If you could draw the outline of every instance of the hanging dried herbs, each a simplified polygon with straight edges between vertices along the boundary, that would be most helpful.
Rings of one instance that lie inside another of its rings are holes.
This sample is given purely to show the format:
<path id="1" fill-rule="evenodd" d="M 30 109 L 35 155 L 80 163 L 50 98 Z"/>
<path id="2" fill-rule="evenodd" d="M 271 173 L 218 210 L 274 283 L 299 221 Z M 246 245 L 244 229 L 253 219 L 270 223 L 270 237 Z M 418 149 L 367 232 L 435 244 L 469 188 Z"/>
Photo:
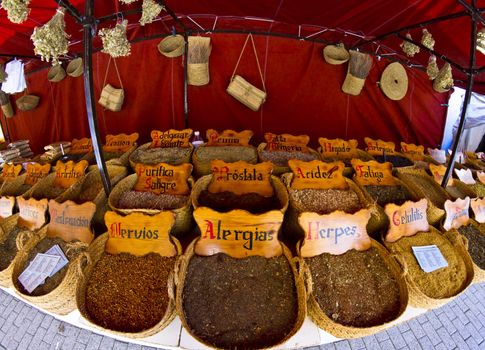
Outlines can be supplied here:
<path id="1" fill-rule="evenodd" d="M 439 72 L 439 69 L 436 61 L 436 57 L 433 55 L 431 55 L 429 59 L 426 72 L 430 80 L 434 80 L 437 76 Z"/>
<path id="2" fill-rule="evenodd" d="M 421 44 L 427 48 L 431 50 L 435 49 L 434 48 L 435 41 L 431 33 L 429 33 L 427 29 L 424 29 L 422 30 L 423 34 L 421 40 Z"/>
<path id="3" fill-rule="evenodd" d="M 4 66 L 2 63 L 0 66 L 0 83 L 1 83 L 5 82 L 8 76 L 8 75 L 5 71 Z"/>
<path id="4" fill-rule="evenodd" d="M 139 22 L 143 26 L 146 24 L 152 23 L 155 19 L 161 12 L 163 9 L 164 11 L 164 6 L 160 5 L 160 4 L 153 0 L 143 0 L 142 9 L 142 14 Z"/>
<path id="5" fill-rule="evenodd" d="M 126 4 L 130 4 L 138 0 L 119 0 L 121 3 Z"/>
<path id="6" fill-rule="evenodd" d="M 12 22 L 18 24 L 24 22 L 27 18 L 30 12 L 30 8 L 28 6 L 31 0 L 2 0 L 1 3 L 1 7 L 7 11 L 7 18 Z"/>
<path id="7" fill-rule="evenodd" d="M 414 57 L 414 55 L 420 52 L 420 47 L 408 41 L 404 40 L 400 45 L 400 46 L 405 53 L 408 57 Z M 410 34 L 409 33 L 405 35 L 407 36 L 405 37 L 412 41 L 412 38 Z"/>
<path id="8" fill-rule="evenodd" d="M 109 54 L 112 58 L 129 56 L 131 52 L 131 46 L 127 38 L 126 30 L 128 21 L 124 19 L 122 22 L 117 24 L 114 28 L 105 28 L 100 30 L 99 34 L 102 40 L 103 46 L 102 52 Z"/>

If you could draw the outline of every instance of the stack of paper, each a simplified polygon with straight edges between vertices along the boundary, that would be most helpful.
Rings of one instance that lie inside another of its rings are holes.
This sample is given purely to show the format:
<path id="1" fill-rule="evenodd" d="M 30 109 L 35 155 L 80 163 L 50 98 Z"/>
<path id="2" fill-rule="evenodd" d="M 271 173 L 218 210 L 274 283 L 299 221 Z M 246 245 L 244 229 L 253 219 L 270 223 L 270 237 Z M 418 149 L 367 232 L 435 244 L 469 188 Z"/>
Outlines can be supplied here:
<path id="1" fill-rule="evenodd" d="M 29 140 L 20 140 L 9 144 L 8 147 L 10 149 L 18 149 L 20 152 L 20 156 L 25 159 L 32 158 L 33 154 L 32 150 L 30 149 Z"/>
<path id="2" fill-rule="evenodd" d="M 70 142 L 64 141 L 63 142 L 59 142 L 48 145 L 43 148 L 47 151 L 42 155 L 41 154 L 41 159 L 50 161 L 58 159 L 69 151 L 71 144 Z"/>

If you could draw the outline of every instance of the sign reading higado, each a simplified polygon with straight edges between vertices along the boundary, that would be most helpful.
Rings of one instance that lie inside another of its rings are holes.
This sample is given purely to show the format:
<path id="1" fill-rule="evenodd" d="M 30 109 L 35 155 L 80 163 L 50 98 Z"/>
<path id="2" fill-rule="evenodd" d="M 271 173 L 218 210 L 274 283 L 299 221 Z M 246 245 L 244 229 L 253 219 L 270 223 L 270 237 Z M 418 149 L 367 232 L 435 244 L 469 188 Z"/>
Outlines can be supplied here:
<path id="1" fill-rule="evenodd" d="M 229 191 L 237 195 L 252 193 L 256 193 L 265 197 L 270 197 L 274 194 L 274 190 L 270 180 L 270 178 L 273 168 L 272 162 L 265 162 L 257 164 L 252 164 L 242 161 L 231 163 L 226 163 L 220 160 L 212 160 L 211 167 L 213 176 L 211 182 L 208 187 L 208 191 L 212 193 L 217 193 Z"/>
<path id="2" fill-rule="evenodd" d="M 219 133 L 215 130 L 209 128 L 206 133 L 207 141 L 207 146 L 248 146 L 253 133 L 251 130 L 246 130 L 238 132 L 231 130 L 225 130 L 221 133 Z"/>
<path id="3" fill-rule="evenodd" d="M 2 177 L 7 181 L 11 181 L 15 179 L 20 173 L 22 169 L 22 165 L 21 164 L 15 165 L 12 163 L 8 163 L 3 165 L 2 173 Z"/>
<path id="4" fill-rule="evenodd" d="M 298 152 L 308 153 L 309 151 L 307 145 L 311 138 L 307 135 L 302 135 L 296 136 L 289 134 L 281 134 L 265 133 L 264 138 L 266 141 L 266 145 L 265 150 L 270 151 Z"/>
<path id="5" fill-rule="evenodd" d="M 54 186 L 56 186 L 64 188 L 68 188 L 76 182 L 85 175 L 85 172 L 89 164 L 86 160 L 82 160 L 78 162 L 69 161 L 65 163 L 57 160 L 56 167 L 56 177 L 54 180 Z"/>
<path id="6" fill-rule="evenodd" d="M 48 207 L 48 200 L 46 199 L 37 200 L 33 198 L 27 200 L 19 196 L 17 198 L 19 209 L 19 213 L 18 226 L 29 230 L 33 230 L 41 228 L 45 224 L 46 220 L 45 214 Z"/>
<path id="7" fill-rule="evenodd" d="M 485 223 L 485 197 L 483 198 L 477 198 L 471 199 L 471 203 L 470 204 L 473 211 L 475 220 L 480 223 Z"/>
<path id="8" fill-rule="evenodd" d="M 278 231 L 283 221 L 283 213 L 277 210 L 273 210 L 259 215 L 255 215 L 243 210 L 233 210 L 227 213 L 220 213 L 207 207 L 199 207 L 194 212 L 194 217 L 201 231 L 201 237 L 197 242 L 195 248 L 196 254 L 203 256 L 208 256 L 220 253 L 224 253 L 235 258 L 241 258 L 258 255 L 269 258 L 282 255 L 281 243 L 278 240 Z"/>
<path id="9" fill-rule="evenodd" d="M 360 251 L 366 250 L 371 247 L 371 241 L 366 230 L 366 226 L 371 215 L 370 210 L 363 209 L 353 214 L 348 214 L 339 210 L 326 215 L 319 215 L 316 213 L 305 212 L 300 215 L 298 220 L 305 233 L 305 237 L 302 243 L 301 252 L 301 257 L 311 257 L 326 253 L 334 255 L 340 255 L 352 249 Z"/>
<path id="10" fill-rule="evenodd" d="M 136 132 L 129 135 L 122 133 L 123 134 L 114 135 L 108 134 L 106 137 L 106 143 L 103 147 L 103 151 L 108 152 L 120 153 L 125 152 L 132 148 L 136 143 L 140 135 Z"/>
<path id="11" fill-rule="evenodd" d="M 0 218 L 4 219 L 12 215 L 13 214 L 13 210 L 15 203 L 15 197 L 13 196 L 2 196 L 4 197 L 0 197 Z"/>
<path id="12" fill-rule="evenodd" d="M 422 199 L 416 202 L 407 201 L 401 206 L 392 203 L 385 205 L 385 212 L 389 219 L 390 223 L 385 239 L 388 242 L 394 242 L 405 236 L 411 236 L 419 232 L 426 232 L 429 228 L 426 212 L 427 212 L 428 203 L 427 199 Z"/>
<path id="13" fill-rule="evenodd" d="M 51 168 L 51 164 L 44 164 L 44 165 L 37 163 L 28 163 L 26 168 L 26 175 L 25 184 L 30 185 L 34 185 L 41 179 L 45 177 L 49 174 Z"/>
<path id="14" fill-rule="evenodd" d="M 190 146 L 190 139 L 192 135 L 193 129 L 187 129 L 179 130 L 171 129 L 167 131 L 163 131 L 153 130 L 151 133 L 152 142 L 149 148 L 170 148 L 175 147 L 182 148 L 186 148 Z"/>
<path id="15" fill-rule="evenodd" d="M 481 171 L 477 172 L 477 177 L 479 181 L 483 184 L 485 184 L 485 172 Z"/>
<path id="16" fill-rule="evenodd" d="M 71 141 L 71 145 L 69 150 L 69 154 L 85 154 L 90 152 L 93 151 L 92 140 L 89 138 L 82 138 L 80 139 L 74 139 Z"/>
<path id="17" fill-rule="evenodd" d="M 50 221 L 48 226 L 47 235 L 51 237 L 58 237 L 67 242 L 78 240 L 85 243 L 90 244 L 94 238 L 94 234 L 91 229 L 91 221 L 96 209 L 96 204 L 89 202 L 79 205 L 74 202 L 69 200 L 63 203 L 58 203 L 54 200 L 49 200 L 49 207 Z"/>
<path id="18" fill-rule="evenodd" d="M 455 168 L 454 170 L 459 179 L 464 183 L 469 185 L 473 185 L 477 183 L 473 177 L 473 175 L 471 169 L 457 169 Z"/>
<path id="19" fill-rule="evenodd" d="M 435 181 L 441 186 L 441 184 L 445 175 L 447 167 L 443 165 L 439 165 L 429 164 L 429 168 Z M 453 180 L 451 176 L 450 177 L 448 181 L 447 186 L 452 186 L 453 184 Z"/>
<path id="20" fill-rule="evenodd" d="M 187 195 L 191 192 L 188 183 L 188 178 L 190 177 L 193 167 L 191 164 L 171 165 L 165 163 L 161 163 L 154 165 L 146 165 L 137 163 L 135 167 L 137 176 L 137 181 L 134 187 L 135 191 L 151 192 L 158 195 L 162 194 L 181 195 Z"/>
<path id="21" fill-rule="evenodd" d="M 396 179 L 392 176 L 392 164 L 388 162 L 382 163 L 375 161 L 362 161 L 358 159 L 352 159 L 351 163 L 355 173 L 354 178 L 355 181 L 362 186 L 373 185 L 396 185 L 397 183 Z"/>
<path id="22" fill-rule="evenodd" d="M 105 215 L 105 221 L 108 231 L 108 239 L 105 247 L 105 251 L 111 254 L 128 253 L 138 256 L 142 256 L 152 252 L 160 254 L 161 256 L 172 257 L 176 255 L 177 251 L 175 246 L 170 239 L 169 233 L 175 221 L 174 214 L 170 211 L 164 211 L 155 215 L 148 215 L 141 213 L 133 213 L 126 216 L 122 216 L 112 211 L 108 211 Z"/>
<path id="23" fill-rule="evenodd" d="M 469 216 L 470 198 L 466 197 L 465 199 L 456 199 L 455 201 L 447 200 L 445 201 L 444 208 L 446 213 L 445 220 L 443 226 L 444 230 L 449 230 L 453 228 L 457 229 L 462 226 L 467 224 L 469 220 Z"/>
<path id="24" fill-rule="evenodd" d="M 318 141 L 321 147 L 321 152 L 322 156 L 327 157 L 336 157 L 349 158 L 354 157 L 357 153 L 358 140 L 352 139 L 347 141 L 339 138 L 335 139 L 330 139 L 319 137 Z"/>
<path id="25" fill-rule="evenodd" d="M 371 138 L 365 136 L 364 140 L 367 147 L 367 152 L 372 155 L 394 155 L 395 153 L 395 144 L 392 142 L 386 142 L 379 139 L 375 140 Z"/>
<path id="26" fill-rule="evenodd" d="M 434 149 L 428 148 L 428 152 L 433 159 L 440 164 L 442 164 L 446 163 L 446 154 L 445 150 L 441 150 L 436 148 Z"/>
<path id="27" fill-rule="evenodd" d="M 424 158 L 424 146 L 421 145 L 409 144 L 402 142 L 401 143 L 401 149 L 404 154 L 410 158 L 414 160 L 423 160 Z"/>
<path id="28" fill-rule="evenodd" d="M 344 162 L 337 162 L 327 163 L 317 160 L 306 162 L 298 160 L 289 160 L 288 164 L 294 175 L 291 185 L 291 189 L 338 189 L 343 190 L 348 189 L 348 185 L 343 174 L 345 166 Z"/>

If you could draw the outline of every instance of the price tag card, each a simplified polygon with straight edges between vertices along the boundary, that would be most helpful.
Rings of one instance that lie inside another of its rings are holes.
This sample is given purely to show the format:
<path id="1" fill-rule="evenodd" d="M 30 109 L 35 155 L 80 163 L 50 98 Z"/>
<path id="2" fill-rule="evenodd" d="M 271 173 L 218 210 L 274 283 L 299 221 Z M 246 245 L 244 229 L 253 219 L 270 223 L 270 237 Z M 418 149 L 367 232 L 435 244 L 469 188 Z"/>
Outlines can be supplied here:
<path id="1" fill-rule="evenodd" d="M 62 268 L 70 262 L 62 250 L 59 245 L 56 244 L 44 253 L 46 254 L 60 257 L 58 262 L 49 276 L 51 277 L 56 273 L 62 269 Z"/>
<path id="2" fill-rule="evenodd" d="M 427 246 L 420 246 L 412 247 L 413 253 L 417 260 L 421 268 L 424 272 L 429 273 L 434 271 L 448 266 L 448 264 L 441 252 L 439 248 L 435 245 L 431 245 Z"/>
<path id="3" fill-rule="evenodd" d="M 92 140 L 89 138 L 83 138 L 79 139 L 74 139 L 71 141 L 71 145 L 69 150 L 68 153 L 71 154 L 85 154 L 90 152 L 93 151 Z"/>
<path id="4" fill-rule="evenodd" d="M 477 177 L 479 181 L 483 184 L 485 184 L 485 172 L 479 171 L 481 172 L 477 172 Z"/>
<path id="5" fill-rule="evenodd" d="M 65 162 L 57 161 L 56 166 L 56 177 L 54 180 L 54 186 L 56 186 L 64 188 L 68 188 L 78 181 L 82 177 L 85 175 L 85 172 L 89 164 L 86 160 L 82 160 L 76 163 L 72 161 Z"/>
<path id="6" fill-rule="evenodd" d="M 348 214 L 340 210 L 326 215 L 319 215 L 315 213 L 304 212 L 299 217 L 299 223 L 305 232 L 305 238 L 301 250 L 301 257 L 311 257 L 319 255 L 323 253 L 329 253 L 335 255 L 340 255 L 352 249 L 362 251 L 371 248 L 371 241 L 366 230 L 366 226 L 371 215 L 370 210 L 363 209 L 354 214 Z"/>
<path id="7" fill-rule="evenodd" d="M 469 185 L 473 185 L 477 183 L 473 177 L 472 171 L 469 169 L 457 169 L 455 168 L 454 170 L 459 179 L 464 183 Z"/>
<path id="8" fill-rule="evenodd" d="M 291 186 L 292 189 L 339 189 L 343 190 L 348 189 L 348 185 L 343 174 L 345 166 L 344 162 L 337 162 L 327 163 L 316 160 L 308 162 L 297 160 L 289 160 L 288 164 L 294 176 Z"/>
<path id="9" fill-rule="evenodd" d="M 440 164 L 445 164 L 446 162 L 446 153 L 444 150 L 436 149 L 436 148 L 434 149 L 428 148 L 428 152 L 433 159 Z"/>
<path id="10" fill-rule="evenodd" d="M 243 210 L 235 210 L 225 213 L 220 213 L 209 208 L 205 207 L 199 207 L 194 212 L 194 217 L 201 231 L 201 237 L 197 242 L 195 248 L 195 253 L 202 256 L 208 256 L 220 253 L 224 253 L 234 258 L 243 258 L 249 256 L 263 256 L 268 258 L 282 255 L 282 248 L 277 236 L 283 220 L 283 212 L 274 210 L 259 215 L 255 215 Z"/>
<path id="11" fill-rule="evenodd" d="M 51 168 L 51 164 L 47 164 L 43 165 L 38 163 L 28 163 L 26 167 L 26 175 L 25 184 L 33 186 L 34 185 L 41 179 L 45 177 L 49 174 Z"/>
<path id="12" fill-rule="evenodd" d="M 50 221 L 47 232 L 47 236 L 60 238 L 67 242 L 78 240 L 85 243 L 90 244 L 94 237 L 94 235 L 91 229 L 91 221 L 96 209 L 96 204 L 89 202 L 79 205 L 74 202 L 69 200 L 63 203 L 58 203 L 54 200 L 50 200 L 49 205 Z"/>
<path id="13" fill-rule="evenodd" d="M 235 131 L 231 130 L 225 130 L 221 133 L 219 133 L 215 130 L 209 128 L 206 133 L 207 140 L 207 146 L 248 146 L 250 140 L 253 135 L 253 132 L 249 130 L 245 130 L 239 133 Z"/>
<path id="14" fill-rule="evenodd" d="M 190 139 L 192 135 L 193 130 L 189 129 L 179 130 L 171 129 L 167 131 L 163 131 L 153 130 L 151 133 L 152 142 L 149 148 L 170 148 L 174 147 L 181 148 L 186 148 L 190 146 Z"/>
<path id="15" fill-rule="evenodd" d="M 190 189 L 188 183 L 188 179 L 191 174 L 193 166 L 191 164 L 171 165 L 165 163 L 161 163 L 152 166 L 137 163 L 135 169 L 138 177 L 134 187 L 134 191 L 140 191 L 151 192 L 158 195 L 162 194 L 181 195 L 186 195 L 190 194 Z"/>
<path id="16" fill-rule="evenodd" d="M 0 218 L 4 219 L 12 215 L 13 214 L 13 210 L 15 203 L 15 197 L 11 196 L 2 196 L 4 197 L 0 197 Z"/>
<path id="17" fill-rule="evenodd" d="M 385 238 L 386 242 L 394 242 L 405 236 L 411 236 L 419 232 L 425 232 L 429 230 L 429 226 L 426 214 L 428 203 L 427 199 L 422 199 L 417 202 L 407 201 L 401 206 L 390 203 L 385 206 L 385 212 L 389 219 L 390 225 Z"/>
<path id="18" fill-rule="evenodd" d="M 483 198 L 476 198 L 471 200 L 471 207 L 473 211 L 475 220 L 480 223 L 485 223 L 485 197 Z"/>
<path id="19" fill-rule="evenodd" d="M 382 154 L 390 155 L 394 155 L 395 153 L 395 144 L 392 142 L 386 142 L 379 139 L 375 140 L 371 138 L 367 137 L 364 138 L 367 148 L 367 152 L 372 155 L 384 155 Z"/>
<path id="20" fill-rule="evenodd" d="M 355 181 L 362 186 L 371 185 L 396 185 L 397 183 L 396 179 L 392 176 L 392 164 L 388 162 L 382 163 L 375 161 L 362 161 L 358 159 L 352 159 L 351 163 L 355 173 L 354 178 Z"/>
<path id="21" fill-rule="evenodd" d="M 129 135 L 122 133 L 124 134 L 114 135 L 108 134 L 106 137 L 106 143 L 103 147 L 103 151 L 108 152 L 123 153 L 129 150 L 134 146 L 139 137 L 139 133 L 133 133 Z"/>
<path id="22" fill-rule="evenodd" d="M 357 152 L 358 140 L 353 139 L 346 141 L 342 139 L 336 138 L 338 139 L 329 139 L 320 137 L 318 141 L 321 147 L 321 153 L 323 157 L 337 157 L 350 158 L 356 156 Z"/>
<path id="23" fill-rule="evenodd" d="M 105 251 L 111 254 L 116 254 L 126 252 L 138 256 L 142 256 L 152 252 L 160 254 L 162 256 L 172 257 L 177 255 L 177 251 L 175 246 L 170 239 L 169 233 L 175 221 L 174 213 L 170 211 L 164 211 L 158 214 L 152 216 L 141 213 L 133 213 L 126 216 L 122 216 L 109 210 L 105 215 L 105 222 L 108 229 L 108 233 L 109 237 L 106 243 Z"/>
<path id="24" fill-rule="evenodd" d="M 435 181 L 436 182 L 441 186 L 441 184 L 445 175 L 446 171 L 447 168 L 443 165 L 439 165 L 429 164 L 429 168 L 432 174 Z M 450 175 L 447 186 L 452 186 L 453 184 L 453 180 Z"/>
<path id="25" fill-rule="evenodd" d="M 2 178 L 3 177 L 5 181 L 11 181 L 15 179 L 20 173 L 22 169 L 22 165 L 21 164 L 15 165 L 13 163 L 3 164 L 2 174 Z"/>
<path id="26" fill-rule="evenodd" d="M 401 143 L 401 149 L 404 154 L 410 158 L 414 160 L 423 160 L 424 158 L 424 146 L 421 145 L 409 144 L 402 142 Z"/>
<path id="27" fill-rule="evenodd" d="M 446 230 L 449 230 L 453 228 L 457 229 L 462 226 L 468 224 L 469 216 L 470 198 L 466 197 L 465 199 L 458 199 L 454 201 L 448 200 L 445 201 L 444 207 L 446 214 L 445 221 L 442 227 Z"/>
<path id="28" fill-rule="evenodd" d="M 40 285 L 44 283 L 45 279 L 50 276 L 52 272 L 55 268 L 61 257 L 52 255 L 39 253 L 24 271 L 19 275 L 18 280 L 23 286 L 27 292 L 31 293 L 36 288 Z"/>
<path id="29" fill-rule="evenodd" d="M 265 149 L 267 151 L 274 151 L 297 152 L 308 153 L 309 151 L 307 145 L 310 140 L 309 135 L 304 135 L 296 136 L 289 134 L 281 134 L 279 135 L 271 133 L 265 133 L 264 137 L 267 143 Z"/>
<path id="30" fill-rule="evenodd" d="M 48 207 L 48 200 L 46 199 L 37 200 L 33 198 L 27 200 L 19 196 L 17 199 L 19 207 L 19 213 L 18 226 L 30 230 L 34 230 L 40 228 L 44 225 L 46 221 L 45 214 Z"/>

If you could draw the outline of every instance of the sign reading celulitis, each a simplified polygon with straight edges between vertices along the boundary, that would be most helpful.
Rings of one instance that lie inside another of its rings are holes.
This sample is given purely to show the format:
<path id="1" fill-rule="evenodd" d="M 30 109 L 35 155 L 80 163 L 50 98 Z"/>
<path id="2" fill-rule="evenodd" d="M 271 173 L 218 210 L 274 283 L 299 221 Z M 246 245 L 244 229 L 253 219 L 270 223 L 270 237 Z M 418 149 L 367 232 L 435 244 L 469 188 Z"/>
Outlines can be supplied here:
<path id="1" fill-rule="evenodd" d="M 134 190 L 137 191 L 151 192 L 158 195 L 162 194 L 181 195 L 187 195 L 191 192 L 187 181 L 191 174 L 193 166 L 191 164 L 171 165 L 165 163 L 161 163 L 154 165 L 146 165 L 137 163 L 135 167 L 136 173 L 138 175 Z"/>
<path id="2" fill-rule="evenodd" d="M 442 182 L 447 168 L 443 165 L 439 165 L 429 164 L 429 168 L 432 174 L 435 181 L 436 182 L 437 182 L 440 186 Z M 453 180 L 451 176 L 450 177 L 447 186 L 452 186 L 453 184 Z"/>
<path id="3" fill-rule="evenodd" d="M 385 205 L 385 212 L 389 219 L 390 223 L 385 240 L 388 242 L 394 242 L 405 236 L 411 236 L 419 232 L 428 232 L 429 226 L 426 214 L 428 204 L 427 199 L 422 199 L 417 202 L 407 201 L 401 206 L 392 203 Z"/>
<path id="4" fill-rule="evenodd" d="M 54 180 L 54 186 L 56 186 L 64 188 L 68 188 L 76 182 L 85 175 L 85 172 L 89 164 L 86 160 L 82 160 L 78 162 L 69 161 L 65 163 L 57 160 L 56 167 L 56 177 Z"/>
<path id="5" fill-rule="evenodd" d="M 271 133 L 265 133 L 264 137 L 266 141 L 265 151 L 274 151 L 295 152 L 299 152 L 308 153 L 309 151 L 307 145 L 310 139 L 308 135 L 304 135 L 296 136 L 289 134 L 281 134 L 279 135 Z"/>
<path id="6" fill-rule="evenodd" d="M 48 200 L 46 199 L 37 200 L 33 198 L 27 200 L 19 196 L 17 199 L 19 207 L 19 213 L 18 226 L 30 230 L 34 230 L 40 228 L 45 224 L 46 220 L 45 214 L 48 207 Z"/>
<path id="7" fill-rule="evenodd" d="M 74 202 L 69 200 L 63 203 L 59 203 L 54 200 L 49 200 L 49 206 L 50 222 L 48 226 L 47 235 L 51 237 L 58 237 L 67 242 L 78 240 L 85 243 L 90 244 L 94 237 L 94 235 L 91 229 L 91 221 L 96 209 L 96 204 L 89 202 L 79 205 Z"/>
<path id="8" fill-rule="evenodd" d="M 213 129 L 208 129 L 206 132 L 207 142 L 207 146 L 248 146 L 253 133 L 251 130 L 246 130 L 239 132 L 232 130 L 225 130 L 221 133 L 220 133 Z"/>
<path id="9" fill-rule="evenodd" d="M 190 139 L 192 135 L 192 129 L 187 129 L 179 130 L 171 129 L 167 131 L 163 131 L 153 130 L 151 133 L 152 142 L 149 148 L 173 148 L 171 147 L 185 148 L 189 147 L 190 143 Z"/>
<path id="10" fill-rule="evenodd" d="M 421 145 L 409 144 L 402 142 L 401 143 L 401 149 L 404 154 L 410 158 L 414 160 L 423 160 L 424 156 L 424 146 Z"/>
<path id="11" fill-rule="evenodd" d="M 4 219 L 12 215 L 13 213 L 13 208 L 15 204 L 15 197 L 13 196 L 2 196 L 4 197 L 0 197 L 0 218 Z"/>
<path id="12" fill-rule="evenodd" d="M 169 234 L 171 228 L 175 220 L 173 212 L 165 211 L 152 216 L 140 213 L 133 213 L 126 216 L 122 216 L 109 210 L 105 215 L 105 221 L 108 231 L 108 239 L 105 247 L 105 251 L 111 254 L 128 253 L 138 256 L 142 256 L 152 252 L 157 253 L 163 256 L 171 257 L 176 255 L 177 251 L 175 246 L 170 239 Z"/>
<path id="13" fill-rule="evenodd" d="M 71 141 L 71 145 L 69 150 L 69 154 L 85 154 L 90 152 L 93 151 L 92 140 L 89 138 L 82 138 L 80 139 L 74 139 Z"/>
<path id="14" fill-rule="evenodd" d="M 443 227 L 445 230 L 449 230 L 453 228 L 457 229 L 462 226 L 467 224 L 469 220 L 469 216 L 470 198 L 466 197 L 465 199 L 458 199 L 454 201 L 448 200 L 445 201 L 444 208 L 446 212 L 445 223 L 444 221 Z"/>
<path id="15" fill-rule="evenodd" d="M 136 132 L 129 135 L 123 133 L 118 135 L 114 135 L 108 134 L 106 137 L 106 143 L 103 147 L 103 151 L 107 152 L 111 152 L 120 153 L 125 152 L 132 148 L 136 143 L 140 135 Z"/>
<path id="16" fill-rule="evenodd" d="M 301 257 L 311 257 L 319 255 L 323 253 L 329 253 L 335 255 L 340 255 L 352 249 L 360 251 L 366 250 L 371 247 L 371 241 L 366 230 L 366 226 L 371 215 L 370 210 L 363 209 L 353 214 L 348 214 L 339 210 L 327 215 L 319 215 L 316 213 L 305 212 L 299 215 L 299 223 L 305 233 L 305 237 L 301 249 Z"/>
<path id="17" fill-rule="evenodd" d="M 348 189 L 348 185 L 343 175 L 343 171 L 345 167 L 344 162 L 337 162 L 327 163 L 316 160 L 308 162 L 297 160 L 289 160 L 288 164 L 294 176 L 291 185 L 291 189 L 339 189 L 343 190 Z"/>
<path id="18" fill-rule="evenodd" d="M 335 139 L 329 139 L 320 137 L 318 141 L 321 147 L 321 153 L 323 157 L 337 157 L 350 158 L 356 155 L 357 151 L 358 141 L 353 139 L 347 141 L 339 138 Z"/>
<path id="19" fill-rule="evenodd" d="M 220 213 L 207 207 L 199 207 L 194 212 L 194 217 L 201 231 L 201 236 L 197 242 L 195 248 L 196 254 L 203 256 L 208 256 L 220 253 L 224 253 L 235 258 L 243 258 L 249 256 L 262 256 L 269 258 L 282 255 L 282 250 L 281 245 L 278 239 L 278 232 L 283 221 L 283 213 L 277 210 L 273 210 L 259 215 L 251 214 L 246 211 L 237 209 L 226 213 Z"/>
<path id="20" fill-rule="evenodd" d="M 386 142 L 379 139 L 377 140 L 372 139 L 368 137 L 364 138 L 367 148 L 367 152 L 372 155 L 394 155 L 395 153 L 395 144 L 392 142 Z"/>
<path id="21" fill-rule="evenodd" d="M 22 169 L 22 165 L 21 164 L 15 165 L 13 163 L 3 164 L 2 174 L 2 178 L 3 177 L 5 181 L 11 181 L 15 179 L 20 173 Z"/>
<path id="22" fill-rule="evenodd" d="M 26 173 L 25 184 L 30 185 L 34 185 L 41 179 L 45 177 L 49 174 L 51 168 L 51 164 L 44 164 L 44 165 L 37 163 L 28 163 L 27 166 Z"/>
<path id="23" fill-rule="evenodd" d="M 471 205 L 474 215 L 475 220 L 480 223 L 485 223 L 485 198 L 475 198 L 471 200 Z"/>
<path id="24" fill-rule="evenodd" d="M 256 193 L 265 197 L 271 197 L 274 193 L 273 187 L 270 181 L 270 178 L 273 168 L 272 162 L 265 162 L 257 164 L 252 164 L 242 161 L 231 163 L 226 163 L 220 160 L 213 160 L 211 163 L 212 174 L 213 174 L 211 182 L 208 187 L 208 191 L 212 193 L 217 193 L 229 191 L 237 195 L 252 193 Z"/>
<path id="25" fill-rule="evenodd" d="M 362 186 L 373 185 L 394 185 L 398 182 L 395 179 L 392 174 L 392 164 L 388 162 L 380 163 L 376 161 L 362 161 L 358 159 L 352 159 L 351 162 L 353 168 L 355 172 L 354 177 L 355 181 Z"/>

